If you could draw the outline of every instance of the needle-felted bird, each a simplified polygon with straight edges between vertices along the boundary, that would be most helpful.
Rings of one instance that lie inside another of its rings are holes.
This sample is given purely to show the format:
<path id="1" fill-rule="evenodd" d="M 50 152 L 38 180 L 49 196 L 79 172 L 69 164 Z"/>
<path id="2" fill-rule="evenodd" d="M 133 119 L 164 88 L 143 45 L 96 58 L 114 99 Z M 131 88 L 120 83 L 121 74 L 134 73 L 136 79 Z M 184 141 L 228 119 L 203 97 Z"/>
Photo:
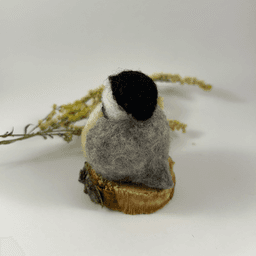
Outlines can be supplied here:
<path id="1" fill-rule="evenodd" d="M 171 174 L 169 168 L 168 157 L 170 144 L 171 140 L 170 135 L 170 128 L 166 117 L 162 109 L 157 105 L 158 93 L 157 86 L 151 78 L 139 71 L 125 70 L 118 74 L 109 76 L 105 84 L 105 88 L 102 95 L 102 101 L 94 110 L 90 115 L 88 123 L 93 119 L 95 120 L 92 128 L 87 132 L 85 141 L 82 146 L 88 162 L 96 172 L 106 179 L 112 181 L 124 181 L 141 184 L 140 183 L 152 188 L 168 189 L 174 186 Z M 104 113 L 98 117 L 99 112 Z"/>

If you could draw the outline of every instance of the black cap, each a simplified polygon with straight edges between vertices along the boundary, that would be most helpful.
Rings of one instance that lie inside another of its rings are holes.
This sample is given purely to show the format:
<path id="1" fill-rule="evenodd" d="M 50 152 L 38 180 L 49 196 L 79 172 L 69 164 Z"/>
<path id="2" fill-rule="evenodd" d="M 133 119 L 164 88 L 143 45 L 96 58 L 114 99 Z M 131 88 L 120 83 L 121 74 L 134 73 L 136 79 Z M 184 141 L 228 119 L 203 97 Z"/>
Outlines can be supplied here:
<path id="1" fill-rule="evenodd" d="M 150 118 L 153 114 L 156 108 L 157 104 L 158 92 L 157 87 L 154 81 L 148 76 L 139 71 L 126 70 L 116 75 L 112 75 L 108 77 L 110 83 L 114 98 L 120 107 L 120 109 L 125 111 L 129 114 L 131 114 L 133 118 L 139 121 L 144 121 Z"/>

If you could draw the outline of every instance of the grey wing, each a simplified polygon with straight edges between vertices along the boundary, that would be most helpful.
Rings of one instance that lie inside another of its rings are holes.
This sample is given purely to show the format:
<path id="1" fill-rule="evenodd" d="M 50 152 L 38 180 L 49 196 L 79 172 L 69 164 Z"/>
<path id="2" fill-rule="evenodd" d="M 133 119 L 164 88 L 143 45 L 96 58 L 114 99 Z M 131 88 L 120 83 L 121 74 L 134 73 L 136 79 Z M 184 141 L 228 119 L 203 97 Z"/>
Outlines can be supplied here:
<path id="1" fill-rule="evenodd" d="M 87 156 L 87 161 L 97 173 L 102 175 L 105 178 L 109 180 L 119 180 L 123 179 L 127 177 L 127 170 L 122 164 L 124 161 L 120 158 L 118 158 L 113 161 L 113 156 L 114 158 L 116 151 L 118 143 L 119 144 L 116 137 L 107 135 L 106 130 L 111 130 L 111 128 L 106 120 L 100 118 L 92 129 L 90 129 L 87 135 L 85 148 Z M 125 150 L 125 147 L 119 147 L 123 150 Z M 124 154 L 126 152 L 121 152 Z"/>

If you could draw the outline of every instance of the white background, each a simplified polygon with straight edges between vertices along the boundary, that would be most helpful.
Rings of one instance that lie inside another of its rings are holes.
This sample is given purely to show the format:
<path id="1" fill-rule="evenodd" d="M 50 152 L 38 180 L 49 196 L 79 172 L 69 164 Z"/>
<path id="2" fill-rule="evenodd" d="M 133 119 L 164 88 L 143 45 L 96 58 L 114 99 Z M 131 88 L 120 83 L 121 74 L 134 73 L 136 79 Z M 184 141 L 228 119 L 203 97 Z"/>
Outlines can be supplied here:
<path id="1" fill-rule="evenodd" d="M 75 101 L 103 83 L 108 76 L 122 69 L 140 70 L 148 75 L 158 72 L 194 76 L 213 86 L 212 92 L 205 92 L 196 86 L 167 83 L 159 83 L 159 94 L 164 97 L 166 118 L 175 119 L 188 124 L 187 133 L 174 131 L 170 155 L 175 162 L 174 169 L 177 179 L 174 197 L 164 208 L 153 214 L 132 216 L 109 210 L 92 203 L 87 195 L 83 194 L 83 185 L 77 181 L 85 160 L 82 153 L 79 136 L 69 144 L 57 137 L 45 140 L 40 136 L 0 147 L 0 255 L 24 255 L 29 256 L 62 255 L 176 255 L 215 255 L 247 256 L 256 255 L 256 134 L 256 99 L 256 4 L 254 0 L 196 0 L 192 1 L 164 0 L 153 1 L 139 0 L 120 1 L 78 0 L 0 0 L 0 135 L 15 128 L 14 133 L 23 133 L 25 124 L 35 124 L 49 113 L 53 104 L 60 105 Z"/>

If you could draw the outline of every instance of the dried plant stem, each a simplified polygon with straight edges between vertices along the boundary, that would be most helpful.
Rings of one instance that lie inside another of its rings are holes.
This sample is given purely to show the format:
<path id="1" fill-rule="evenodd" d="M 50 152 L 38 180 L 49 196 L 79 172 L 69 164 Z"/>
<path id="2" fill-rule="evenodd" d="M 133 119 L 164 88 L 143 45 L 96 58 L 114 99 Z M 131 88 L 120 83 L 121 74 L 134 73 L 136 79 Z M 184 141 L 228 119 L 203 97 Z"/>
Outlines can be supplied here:
<path id="1" fill-rule="evenodd" d="M 74 124 L 78 121 L 88 118 L 90 114 L 101 101 L 101 96 L 104 89 L 103 84 L 101 86 L 93 90 L 89 91 L 88 95 L 79 100 L 77 100 L 71 104 L 71 103 L 59 106 L 58 108 L 56 104 L 53 105 L 53 110 L 43 119 L 38 121 L 38 124 L 27 134 L 27 129 L 31 124 L 26 125 L 24 129 L 24 134 L 13 134 L 13 130 L 4 134 L 5 135 L 0 135 L 2 138 L 19 136 L 20 138 L 9 140 L 0 141 L 0 145 L 3 144 L 9 144 L 17 141 L 26 139 L 37 136 L 41 136 L 45 139 L 47 139 L 47 136 L 53 138 L 53 136 L 58 136 L 62 137 L 65 141 L 70 142 L 72 139 L 73 135 L 80 136 L 83 128 L 83 126 L 75 126 Z M 153 81 L 163 81 L 175 83 L 176 82 L 191 84 L 195 85 L 196 84 L 202 89 L 206 91 L 211 90 L 212 86 L 208 84 L 206 85 L 203 81 L 198 79 L 194 77 L 189 77 L 181 78 L 179 74 L 161 73 L 156 73 L 150 76 Z M 176 120 L 172 120 L 168 119 L 169 126 L 173 130 L 178 130 L 182 129 L 185 134 L 187 125 L 180 122 Z M 92 104 L 88 105 L 88 101 L 92 100 Z M 35 133 L 32 132 L 39 128 L 39 131 Z"/>
<path id="2" fill-rule="evenodd" d="M 14 137 L 18 136 L 22 136 L 22 138 L 12 139 L 14 140 L 8 140 L 0 141 L 0 145 L 3 144 L 10 144 L 16 141 L 22 140 L 37 136 L 41 136 L 45 138 L 43 139 L 47 139 L 47 135 L 48 136 L 52 138 L 54 137 L 52 136 L 57 136 L 61 137 L 65 136 L 67 132 L 74 132 L 71 130 L 60 130 L 62 131 L 57 131 L 49 132 L 51 131 L 45 132 L 39 132 L 31 134 L 13 134 L 8 136 Z M 0 136 L 0 137 L 4 137 L 2 136 Z"/>
<path id="3" fill-rule="evenodd" d="M 179 74 L 161 73 L 154 73 L 154 74 L 150 76 L 152 80 L 157 81 L 168 82 L 177 83 L 175 82 L 180 82 L 182 85 L 186 83 L 186 84 L 193 85 L 198 85 L 199 87 L 200 88 L 206 91 L 210 91 L 212 88 L 213 87 L 209 84 L 204 84 L 206 83 L 202 80 L 199 80 L 195 77 L 191 77 L 187 76 L 184 78 L 182 78 Z"/>
<path id="4" fill-rule="evenodd" d="M 39 125 L 37 125 L 28 133 L 31 134 L 37 127 L 38 129 Z M 41 120 L 44 121 L 49 117 L 49 116 L 52 112 L 51 112 L 43 119 Z"/>

